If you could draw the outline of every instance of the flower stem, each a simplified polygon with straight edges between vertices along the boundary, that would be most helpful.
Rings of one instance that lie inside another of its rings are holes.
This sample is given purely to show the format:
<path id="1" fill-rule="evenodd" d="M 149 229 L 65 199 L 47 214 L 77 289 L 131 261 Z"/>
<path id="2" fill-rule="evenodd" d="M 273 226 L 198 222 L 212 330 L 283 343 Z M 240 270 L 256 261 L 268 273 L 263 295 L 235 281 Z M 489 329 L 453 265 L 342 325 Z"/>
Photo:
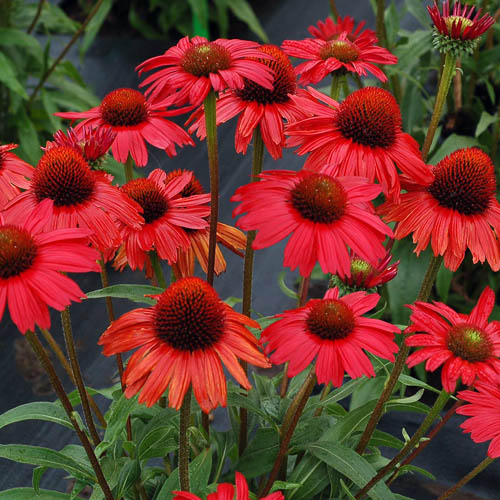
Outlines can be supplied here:
<path id="1" fill-rule="evenodd" d="M 382 47 L 387 47 L 387 39 L 385 23 L 384 14 L 385 16 L 385 0 L 376 0 L 376 33 L 379 41 Z"/>
<path id="2" fill-rule="evenodd" d="M 380 419 L 386 402 L 391 395 L 403 369 L 410 349 L 403 341 L 389 378 L 386 382 L 383 390 L 372 413 L 369 421 L 363 433 L 356 450 L 358 454 L 362 455 L 365 450 Z M 443 258 L 442 256 L 432 256 L 418 295 L 416 301 L 426 301 L 429 297 L 435 280 Z"/>
<path id="3" fill-rule="evenodd" d="M 336 22 L 339 16 L 338 9 L 337 9 L 335 0 L 329 0 L 330 8 L 333 20 Z"/>
<path id="4" fill-rule="evenodd" d="M 132 156 L 129 154 L 125 163 L 124 162 L 125 178 L 127 183 L 134 179 L 134 162 Z"/>
<path id="5" fill-rule="evenodd" d="M 73 426 L 75 431 L 83 446 L 95 473 L 98 482 L 107 500 L 114 500 L 110 489 L 104 476 L 98 460 L 94 452 L 87 436 L 81 428 L 74 416 L 75 411 L 70 402 L 65 392 L 61 382 L 55 370 L 53 365 L 38 338 L 32 331 L 27 331 L 26 337 L 41 364 L 44 368 L 57 395 L 67 415 Z"/>
<path id="6" fill-rule="evenodd" d="M 261 498 L 267 495 L 278 475 L 283 461 L 286 457 L 288 446 L 303 410 L 314 387 L 316 380 L 315 368 L 312 366 L 302 386 L 294 398 L 289 407 L 284 418 L 280 433 L 281 436 L 278 454 L 269 477 L 263 489 L 259 493 L 258 497 Z"/>
<path id="7" fill-rule="evenodd" d="M 449 89 L 455 72 L 456 58 L 450 51 L 446 55 L 437 95 L 431 120 L 422 149 L 422 157 L 424 161 L 426 161 L 431 147 L 436 130 L 438 126 Z"/>
<path id="8" fill-rule="evenodd" d="M 450 394 L 444 390 L 442 390 L 423 422 L 411 438 L 388 464 L 381 468 L 377 473 L 355 496 L 355 500 L 361 500 L 371 488 L 387 475 L 408 452 L 416 446 L 437 417 L 439 416 L 440 412 L 450 397 Z"/>
<path id="9" fill-rule="evenodd" d="M 440 496 L 437 500 L 445 500 L 448 498 L 461 488 L 482 471 L 496 459 L 487 457 L 470 472 L 465 476 L 455 485 Z"/>
<path id="10" fill-rule="evenodd" d="M 61 348 L 57 342 L 48 330 L 44 329 L 40 329 L 43 336 L 49 345 L 61 364 L 67 374 L 72 382 L 76 385 L 72 370 Z M 92 397 L 88 395 L 89 399 L 89 403 L 92 408 L 102 427 L 106 428 L 107 424 L 102 413 Z"/>
<path id="11" fill-rule="evenodd" d="M 83 380 L 78 360 L 72 332 L 71 320 L 68 306 L 61 313 L 61 317 L 64 336 L 74 379 L 80 396 L 85 420 L 89 429 L 94 445 L 94 446 L 98 445 L 101 441 L 95 426 L 90 409 L 89 401 Z"/>
<path id="12" fill-rule="evenodd" d="M 335 100 L 338 101 L 343 83 L 345 79 L 345 75 L 341 74 L 338 74 L 338 72 L 333 72 L 332 75 L 332 79 L 330 93 L 330 97 Z"/>
<path id="13" fill-rule="evenodd" d="M 433 428 L 427 435 L 427 439 L 419 444 L 412 452 L 400 465 L 386 482 L 388 486 L 395 480 L 398 475 L 400 469 L 406 465 L 410 464 L 428 445 L 431 441 L 440 431 L 448 421 L 455 413 L 457 408 L 464 403 L 462 400 L 457 400 L 454 404 L 441 419 Z"/>
<path id="14" fill-rule="evenodd" d="M 243 284 L 242 313 L 249 317 L 251 313 L 254 252 L 252 245 L 256 235 L 256 231 L 248 231 L 247 238 L 244 262 Z M 253 139 L 254 147 L 251 176 L 251 182 L 256 182 L 259 180 L 258 175 L 262 172 L 262 168 L 264 155 L 264 145 L 261 132 L 260 125 L 255 128 Z M 247 444 L 248 413 L 246 408 L 240 407 L 239 455 L 241 456 Z M 242 361 L 242 367 L 245 373 L 247 372 L 247 363 Z"/>
<path id="15" fill-rule="evenodd" d="M 218 155 L 217 136 L 216 113 L 216 96 L 215 91 L 211 90 L 204 101 L 206 132 L 206 137 L 210 176 L 211 206 L 210 218 L 209 243 L 207 273 L 207 282 L 213 286 L 214 276 L 217 224 L 218 216 L 219 178 Z"/>
<path id="16" fill-rule="evenodd" d="M 179 467 L 180 485 L 182 491 L 189 492 L 190 487 L 189 480 L 189 443 L 187 431 L 189 427 L 190 421 L 191 393 L 191 387 L 189 387 L 185 395 L 180 412 L 179 444 Z"/>
<path id="17" fill-rule="evenodd" d="M 43 9 L 46 0 L 39 0 L 36 13 L 28 29 L 27 28 L 27 33 L 30 34 L 32 33 L 39 19 Z"/>
<path id="18" fill-rule="evenodd" d="M 158 284 L 161 288 L 166 289 L 167 285 L 161 265 L 160 261 L 157 255 L 156 251 L 150 251 L 150 260 L 153 270 L 158 282 Z"/>

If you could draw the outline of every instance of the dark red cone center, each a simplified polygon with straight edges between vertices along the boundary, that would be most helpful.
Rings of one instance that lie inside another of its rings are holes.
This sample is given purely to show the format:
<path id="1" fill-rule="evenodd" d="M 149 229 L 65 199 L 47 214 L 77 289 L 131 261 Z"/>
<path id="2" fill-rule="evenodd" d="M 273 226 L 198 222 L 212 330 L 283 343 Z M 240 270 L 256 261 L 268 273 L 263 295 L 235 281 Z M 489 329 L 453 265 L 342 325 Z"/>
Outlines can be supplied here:
<path id="1" fill-rule="evenodd" d="M 221 70 L 226 70 L 230 68 L 232 59 L 228 50 L 215 42 L 207 42 L 194 45 L 186 51 L 180 63 L 181 67 L 187 72 L 197 77 L 208 77 L 210 73 L 215 73 Z"/>
<path id="2" fill-rule="evenodd" d="M 92 171 L 82 155 L 75 148 L 68 146 L 58 146 L 50 149 L 42 156 L 34 173 L 32 181 L 32 187 L 38 202 L 46 198 L 52 199 L 55 206 L 67 206 L 76 205 L 89 199 L 94 189 L 95 179 Z"/>
<path id="3" fill-rule="evenodd" d="M 348 63 L 356 61 L 359 58 L 360 52 L 359 48 L 353 43 L 348 40 L 331 40 L 321 47 L 319 54 L 322 60 L 326 60 L 332 57 L 344 63 Z"/>
<path id="4" fill-rule="evenodd" d="M 10 225 L 0 226 L 0 279 L 6 279 L 17 276 L 31 267 L 37 254 L 37 246 L 30 234 L 26 230 Z"/>
<path id="5" fill-rule="evenodd" d="M 158 337 L 175 349 L 185 351 L 194 351 L 211 347 L 221 338 L 224 332 L 225 318 L 225 307 L 213 288 L 204 281 L 195 277 L 180 279 L 170 286 L 160 297 L 155 307 L 153 321 Z"/>
<path id="6" fill-rule="evenodd" d="M 190 182 L 184 187 L 180 193 L 181 198 L 187 197 L 195 195 L 204 194 L 205 192 L 204 188 L 198 180 L 193 174 Z M 172 180 L 177 177 L 189 171 L 188 170 L 182 169 L 177 169 L 167 173 L 165 180 L 165 184 L 168 184 Z"/>
<path id="7" fill-rule="evenodd" d="M 162 193 L 159 186 L 152 180 L 143 178 L 139 179 L 135 179 L 122 186 L 122 191 L 142 207 L 143 211 L 143 217 L 146 223 L 147 224 L 151 223 L 163 216 L 168 211 L 168 201 Z"/>
<path id="8" fill-rule="evenodd" d="M 341 301 L 336 299 L 324 299 L 322 300 L 312 300 L 313 304 L 306 321 L 309 332 L 325 340 L 336 340 L 346 338 L 353 330 L 355 326 L 355 318 L 353 313 L 349 307 Z"/>
<path id="9" fill-rule="evenodd" d="M 146 121 L 148 114 L 145 97 L 139 91 L 128 88 L 121 88 L 113 91 L 106 95 L 102 101 L 100 108 L 102 119 L 105 123 L 115 127 L 128 127 L 138 125 Z"/>
<path id="10" fill-rule="evenodd" d="M 447 342 L 448 348 L 452 351 L 454 355 L 472 363 L 485 361 L 492 356 L 493 346 L 486 333 L 474 326 L 464 324 L 462 325 L 457 325 L 451 328 L 448 333 Z"/>

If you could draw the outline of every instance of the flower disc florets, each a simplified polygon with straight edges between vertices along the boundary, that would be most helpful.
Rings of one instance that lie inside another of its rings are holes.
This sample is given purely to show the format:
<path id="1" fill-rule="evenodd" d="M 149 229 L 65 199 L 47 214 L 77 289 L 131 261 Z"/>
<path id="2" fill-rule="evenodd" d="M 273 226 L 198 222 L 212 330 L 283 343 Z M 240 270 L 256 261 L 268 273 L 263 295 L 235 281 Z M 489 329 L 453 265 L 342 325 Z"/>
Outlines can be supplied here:
<path id="1" fill-rule="evenodd" d="M 106 95 L 103 99 L 100 107 L 102 120 L 109 125 L 117 127 L 127 127 L 139 125 L 147 119 L 148 114 L 145 97 L 138 91 L 128 88 L 121 88 L 113 91 Z"/>
<path id="2" fill-rule="evenodd" d="M 28 231 L 12 225 L 5 225 L 0 228 L 0 278 L 4 280 L 19 275 L 31 267 L 37 254 L 37 246 Z"/>
<path id="3" fill-rule="evenodd" d="M 485 361 L 492 356 L 492 343 L 486 334 L 479 328 L 472 325 L 465 324 L 452 326 L 447 335 L 447 346 L 454 355 L 472 363 Z"/>
<path id="4" fill-rule="evenodd" d="M 203 76 L 208 77 L 211 73 L 215 73 L 221 70 L 227 70 L 231 65 L 231 56 L 228 50 L 215 42 L 208 42 L 194 45 L 185 52 L 180 64 L 185 71 L 197 77 Z"/>
<path id="5" fill-rule="evenodd" d="M 149 179 L 135 179 L 122 186 L 122 189 L 127 195 L 141 206 L 143 210 L 143 214 L 142 214 L 146 224 L 151 223 L 163 216 L 168 211 L 168 203 L 158 186 L 155 182 Z"/>
<path id="6" fill-rule="evenodd" d="M 324 340 L 333 340 L 344 339 L 353 331 L 355 324 L 355 319 L 352 311 L 349 306 L 339 300 L 334 299 L 312 300 L 309 304 L 313 303 L 306 321 L 308 331 Z"/>

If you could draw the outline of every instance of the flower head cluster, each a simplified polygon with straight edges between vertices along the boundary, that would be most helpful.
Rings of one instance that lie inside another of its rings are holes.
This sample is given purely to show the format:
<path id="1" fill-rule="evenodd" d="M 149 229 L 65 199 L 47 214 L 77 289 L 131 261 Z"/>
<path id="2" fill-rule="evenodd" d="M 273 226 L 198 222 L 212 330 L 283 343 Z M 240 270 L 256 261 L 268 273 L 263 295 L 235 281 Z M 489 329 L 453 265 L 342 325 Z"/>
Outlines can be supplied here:
<path id="1" fill-rule="evenodd" d="M 495 293 L 487 286 L 470 315 L 458 314 L 444 303 L 436 302 L 432 304 L 417 302 L 409 307 L 412 311 L 411 319 L 412 324 L 406 329 L 405 333 L 417 333 L 406 338 L 406 345 L 423 348 L 408 356 L 407 363 L 410 368 L 426 360 L 426 370 L 433 371 L 442 365 L 442 383 L 445 390 L 450 393 L 454 393 L 459 377 L 465 385 L 474 385 L 477 379 L 493 382 L 500 374 L 500 321 L 487 322 L 495 303 Z"/>
<path id="2" fill-rule="evenodd" d="M 17 148 L 17 144 L 6 144 L 0 146 L 0 209 L 3 209 L 7 202 L 16 197 L 21 192 L 20 189 L 27 189 L 29 186 L 29 180 L 32 176 L 34 171 L 33 167 L 21 159 L 10 150 Z"/>

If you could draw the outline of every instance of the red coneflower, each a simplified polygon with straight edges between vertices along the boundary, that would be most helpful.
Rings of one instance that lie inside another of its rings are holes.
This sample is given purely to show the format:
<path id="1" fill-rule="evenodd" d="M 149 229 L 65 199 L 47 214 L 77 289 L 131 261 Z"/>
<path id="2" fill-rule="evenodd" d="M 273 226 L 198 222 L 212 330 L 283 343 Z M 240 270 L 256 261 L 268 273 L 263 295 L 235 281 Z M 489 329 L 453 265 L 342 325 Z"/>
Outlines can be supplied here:
<path id="1" fill-rule="evenodd" d="M 193 140 L 181 127 L 165 118 L 183 113 L 185 109 L 170 111 L 165 111 L 163 104 L 153 103 L 150 99 L 146 99 L 143 94 L 136 90 L 128 88 L 119 88 L 106 95 L 99 106 L 83 112 L 65 112 L 55 113 L 56 116 L 73 120 L 85 119 L 75 127 L 76 132 L 83 126 L 101 129 L 112 130 L 116 135 L 112 145 L 112 152 L 115 159 L 119 162 L 124 163 L 130 154 L 137 166 L 141 167 L 147 165 L 148 157 L 146 142 L 156 147 L 164 150 L 171 157 L 176 155 L 175 146 L 194 145 Z"/>
<path id="2" fill-rule="evenodd" d="M 0 320 L 3 315 L 7 302 L 12 320 L 23 335 L 28 330 L 34 330 L 36 324 L 42 328 L 50 329 L 50 315 L 47 305 L 61 311 L 72 302 L 80 302 L 84 294 L 76 283 L 61 272 L 84 272 L 101 270 L 97 263 L 99 253 L 87 245 L 90 232 L 86 229 L 59 229 L 47 232 L 42 232 L 46 223 L 45 218 L 51 215 L 50 202 L 46 201 L 40 204 L 37 211 L 28 217 L 12 217 L 0 218 Z"/>
<path id="3" fill-rule="evenodd" d="M 233 500 L 234 496 L 234 488 L 232 484 L 226 483 L 218 485 L 216 492 L 208 495 L 206 500 Z M 235 476 L 236 482 L 236 500 L 250 500 L 249 492 L 246 478 L 241 473 L 236 472 Z M 171 492 L 176 495 L 173 500 L 202 500 L 197 496 L 189 492 L 177 491 Z M 275 492 L 265 497 L 262 497 L 261 500 L 284 500 L 284 495 L 280 492 Z"/>
<path id="4" fill-rule="evenodd" d="M 140 347 L 131 357 L 122 378 L 126 386 L 125 394 L 128 399 L 140 391 L 139 402 L 152 407 L 169 387 L 169 405 L 177 409 L 181 407 L 185 393 L 191 384 L 196 398 L 203 411 L 207 413 L 219 405 L 226 406 L 227 390 L 222 363 L 243 387 L 250 389 L 250 384 L 236 357 L 263 368 L 270 366 L 264 355 L 258 351 L 256 338 L 247 330 L 246 326 L 260 328 L 257 322 L 233 310 L 220 299 L 212 287 L 199 278 L 191 277 L 177 281 L 158 297 L 158 302 L 151 308 L 141 308 L 124 314 L 105 331 L 98 342 L 104 346 L 103 353 L 108 356 Z"/>
<path id="5" fill-rule="evenodd" d="M 362 31 L 367 21 L 361 21 L 358 26 L 354 30 L 355 24 L 354 18 L 350 16 L 345 16 L 343 19 L 340 15 L 335 23 L 332 18 L 326 18 L 325 21 L 318 21 L 317 26 L 309 26 L 308 31 L 313 37 L 327 41 L 333 40 L 337 39 L 340 34 L 347 31 L 347 38 L 350 42 L 354 42 L 359 36 L 370 37 L 375 44 L 377 40 L 376 34 L 373 30 L 369 29 Z"/>
<path id="6" fill-rule="evenodd" d="M 68 128 L 65 134 L 62 130 L 58 130 L 54 135 L 54 141 L 47 141 L 45 148 L 41 148 L 45 151 L 53 147 L 60 146 L 69 146 L 77 149 L 91 166 L 98 166 L 101 159 L 109 150 L 117 134 L 111 129 L 101 128 L 95 129 L 83 126 L 77 129 Z"/>
<path id="7" fill-rule="evenodd" d="M 162 105 L 174 105 L 178 106 L 188 103 L 194 106 L 200 105 L 211 90 L 220 91 L 230 88 L 244 88 L 244 78 L 272 90 L 273 73 L 271 69 L 258 61 L 266 57 L 259 49 L 259 43 L 235 39 L 230 40 L 220 39 L 211 42 L 199 35 L 191 39 L 184 37 L 175 46 L 168 49 L 163 55 L 154 57 L 143 62 L 136 69 L 140 74 L 146 71 L 162 68 L 142 82 L 141 86 L 152 84 L 145 92 L 157 101 L 162 101 Z"/>
<path id="8" fill-rule="evenodd" d="M 474 386 L 477 391 L 466 390 L 458 392 L 458 398 L 471 404 L 464 405 L 457 408 L 456 413 L 472 417 L 463 422 L 459 427 L 463 428 L 465 433 L 470 433 L 473 441 L 479 443 L 489 440 L 491 440 L 488 450 L 488 455 L 491 459 L 500 457 L 500 378 L 493 383 L 482 381 L 477 381 Z"/>
<path id="9" fill-rule="evenodd" d="M 34 171 L 33 167 L 21 159 L 16 154 L 9 152 L 19 146 L 16 144 L 7 144 L 5 145 L 0 145 L 0 209 L 3 209 L 6 203 L 17 196 L 21 192 L 19 188 L 26 189 L 29 187 L 29 180 L 32 176 Z"/>
<path id="10" fill-rule="evenodd" d="M 418 332 L 406 339 L 406 344 L 423 348 L 407 357 L 407 365 L 412 367 L 426 360 L 426 370 L 433 371 L 443 364 L 442 372 L 443 389 L 453 394 L 459 377 L 465 385 L 473 385 L 477 378 L 488 381 L 494 381 L 500 373 L 500 322 L 496 321 L 488 322 L 488 318 L 492 311 L 495 303 L 495 293 L 487 286 L 482 293 L 476 305 L 469 315 L 457 313 L 445 304 L 438 302 L 431 304 L 418 302 L 408 307 L 412 310 L 411 323 L 404 333 Z"/>
<path id="11" fill-rule="evenodd" d="M 139 206 L 130 200 L 115 187 L 111 185 L 109 178 L 104 172 L 92 170 L 80 152 L 72 146 L 56 146 L 48 149 L 41 158 L 29 184 L 28 189 L 7 204 L 6 213 L 22 221 L 28 214 L 35 214 L 44 200 L 50 199 L 50 213 L 45 228 L 47 230 L 66 228 L 83 227 L 91 230 L 90 241 L 102 252 L 107 254 L 109 250 L 118 248 L 122 240 L 117 226 L 117 221 L 135 228 L 140 228 L 144 220 L 139 214 Z"/>
<path id="12" fill-rule="evenodd" d="M 387 76 L 373 63 L 382 64 L 397 64 L 397 58 L 386 49 L 375 45 L 376 40 L 370 34 L 353 37 L 346 32 L 342 32 L 333 39 L 325 40 L 319 38 L 300 40 L 285 40 L 282 44 L 282 50 L 290 56 L 306 59 L 308 61 L 298 65 L 295 70 L 300 76 L 299 83 L 303 85 L 318 83 L 328 75 L 338 71 L 355 73 L 361 76 L 367 76 L 367 71 L 383 82 L 387 81 Z"/>
<path id="13" fill-rule="evenodd" d="M 143 269 L 147 252 L 154 249 L 160 259 L 165 259 L 170 264 L 176 261 L 178 248 L 186 249 L 190 246 L 190 242 L 185 229 L 204 229 L 209 225 L 205 218 L 210 214 L 210 207 L 205 205 L 211 199 L 209 194 L 199 194 L 182 198 L 180 193 L 191 180 L 192 172 L 185 172 L 165 184 L 166 172 L 156 168 L 146 179 L 142 178 L 130 181 L 121 188 L 128 197 L 142 207 L 145 224 L 138 229 L 122 224 L 122 234 L 125 246 L 126 256 L 131 269 Z"/>
<path id="14" fill-rule="evenodd" d="M 494 167 L 489 156 L 477 148 L 468 148 L 456 151 L 439 162 L 433 169 L 433 180 L 422 185 L 410 181 L 405 186 L 408 192 L 402 195 L 400 204 L 388 202 L 379 207 L 379 211 L 387 221 L 399 221 L 394 237 L 401 239 L 413 232 L 413 242 L 417 244 L 415 251 L 417 255 L 431 243 L 434 255 L 443 255 L 445 266 L 453 271 L 457 270 L 464 258 L 466 249 L 470 249 L 474 262 L 487 260 L 492 269 L 496 271 L 500 269 L 500 254 L 498 238 L 500 227 L 500 206 L 495 196 L 496 186 Z"/>
<path id="15" fill-rule="evenodd" d="M 296 153 L 300 155 L 310 153 L 303 168 L 322 172 L 332 175 L 354 175 L 366 177 L 370 182 L 379 181 L 385 194 L 389 195 L 397 201 L 400 193 L 400 186 L 396 166 L 404 172 L 423 182 L 432 180 L 432 174 L 422 160 L 417 142 L 412 137 L 401 130 L 401 115 L 399 107 L 393 96 L 386 90 L 373 87 L 368 87 L 353 92 L 340 104 L 321 93 L 311 88 L 292 97 L 300 107 L 308 109 L 315 116 L 285 126 L 285 133 L 290 136 L 288 146 L 300 146 Z"/>
<path id="16" fill-rule="evenodd" d="M 250 143 L 255 129 L 259 126 L 264 144 L 273 158 L 278 160 L 282 155 L 282 149 L 285 145 L 284 127 L 283 120 L 294 121 L 307 117 L 307 112 L 299 107 L 290 99 L 289 94 L 295 94 L 297 86 L 294 69 L 287 56 L 277 47 L 273 45 L 264 45 L 259 49 L 264 53 L 273 56 L 274 60 L 260 59 L 262 63 L 270 67 L 274 72 L 273 89 L 270 90 L 245 78 L 245 84 L 242 89 L 230 90 L 221 95 L 217 101 L 216 106 L 217 124 L 224 123 L 240 113 L 235 138 L 235 147 L 237 152 L 245 154 Z M 206 138 L 205 116 L 202 108 L 199 108 L 188 121 L 196 120 L 189 130 L 190 134 L 197 130 L 197 136 L 202 139 Z"/>
<path id="17" fill-rule="evenodd" d="M 298 267 L 301 276 L 308 276 L 318 260 L 323 271 L 345 275 L 350 271 L 350 260 L 346 245 L 371 262 L 375 262 L 387 254 L 381 242 L 393 232 L 374 215 L 370 203 L 380 192 L 380 186 L 368 183 L 366 179 L 358 177 L 335 177 L 304 170 L 299 172 L 274 170 L 260 174 L 261 181 L 239 187 L 230 201 L 242 202 L 233 212 L 233 216 L 245 213 L 236 224 L 244 230 L 259 230 L 252 245 L 254 249 L 261 249 L 272 245 L 292 234 L 285 249 L 284 264 L 293 270 Z"/>
<path id="18" fill-rule="evenodd" d="M 339 289 L 331 288 L 326 293 L 323 299 L 311 299 L 304 307 L 283 312 L 274 317 L 279 319 L 264 330 L 261 336 L 261 344 L 267 344 L 265 350 L 266 354 L 272 353 L 270 357 L 272 363 L 278 364 L 288 362 L 288 376 L 293 377 L 304 370 L 317 356 L 315 371 L 319 383 L 331 383 L 336 387 L 342 385 L 345 372 L 353 379 L 365 375 L 369 377 L 375 375 L 373 367 L 364 350 L 394 362 L 394 353 L 398 351 L 398 347 L 394 340 L 394 334 L 401 331 L 392 324 L 376 319 L 361 316 L 375 307 L 381 297 L 377 294 L 371 294 L 361 291 L 339 297 Z"/>

